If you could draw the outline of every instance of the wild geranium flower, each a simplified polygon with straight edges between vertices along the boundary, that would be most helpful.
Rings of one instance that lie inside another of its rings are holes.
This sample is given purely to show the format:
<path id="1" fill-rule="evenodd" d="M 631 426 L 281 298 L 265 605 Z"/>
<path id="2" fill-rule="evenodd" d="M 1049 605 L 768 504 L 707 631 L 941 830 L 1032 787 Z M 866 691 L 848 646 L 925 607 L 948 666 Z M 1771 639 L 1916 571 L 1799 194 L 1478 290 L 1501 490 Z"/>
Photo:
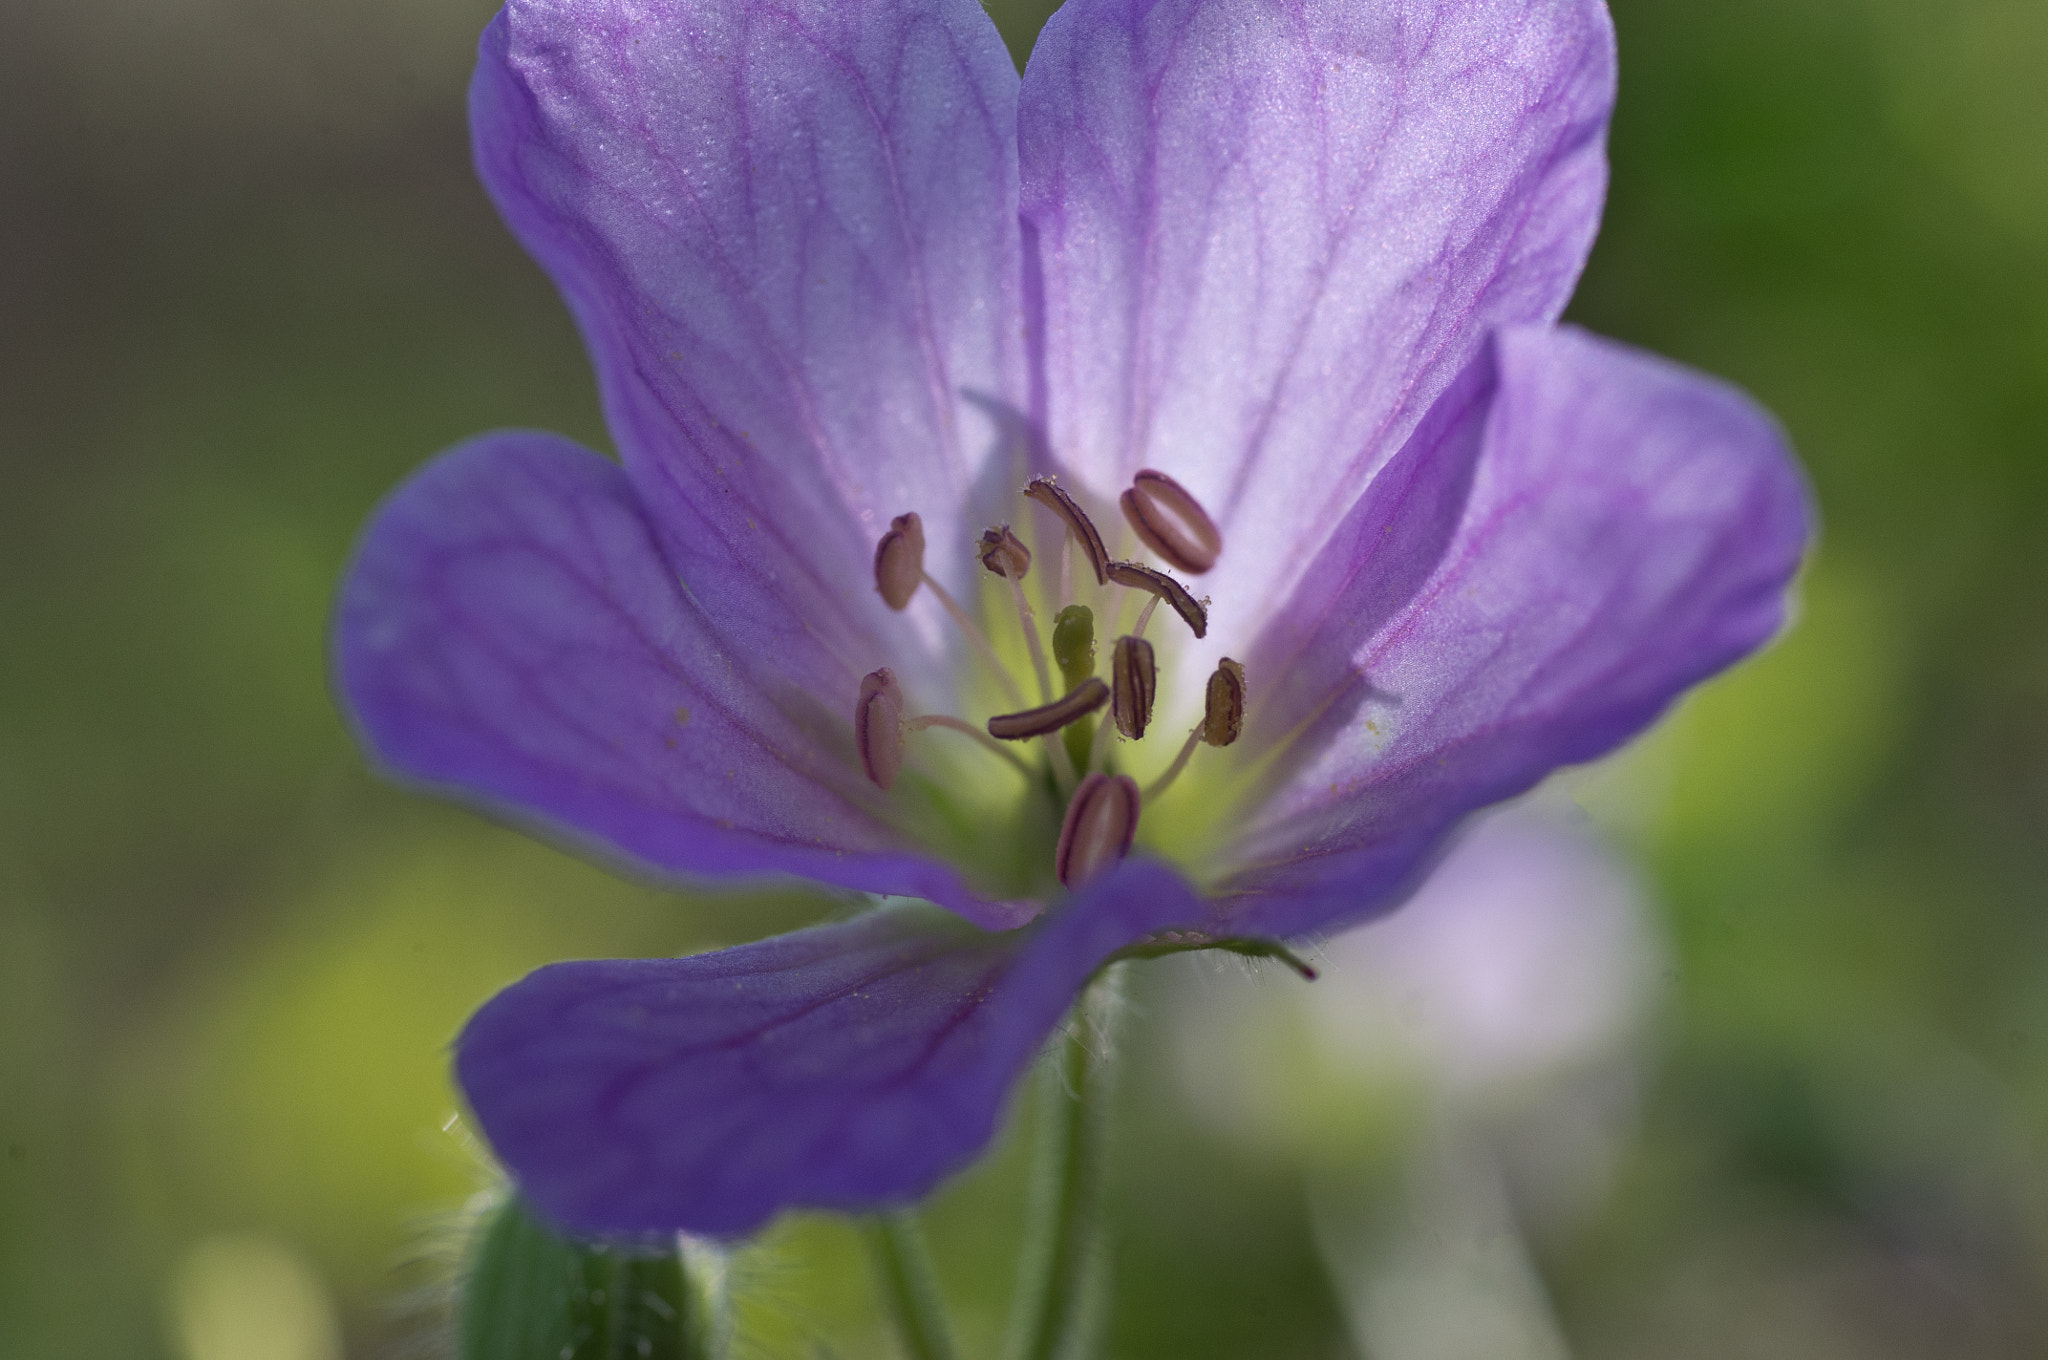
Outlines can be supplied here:
<path id="1" fill-rule="evenodd" d="M 694 958 L 553 965 L 491 1000 L 458 1041 L 457 1072 L 482 1127 L 530 1200 L 574 1230 L 744 1233 L 787 1205 L 856 1210 L 914 1199 L 986 1143 L 1012 1080 L 1108 958 L 1326 932 L 1388 908 L 1463 816 L 1629 738 L 1681 692 L 1770 637 L 1808 532 L 1802 483 L 1770 418 L 1723 384 L 1554 323 L 1588 251 L 1601 204 L 1614 53 L 1600 0 L 1073 0 L 1048 23 L 1022 79 L 974 0 L 513 0 L 486 30 L 471 100 L 479 169 L 510 226 L 561 287 L 590 344 L 619 462 L 541 432 L 492 433 L 439 457 L 392 496 L 367 531 L 339 605 L 338 673 L 364 740 L 388 767 L 653 871 L 689 877 L 782 874 L 923 903 Z"/>

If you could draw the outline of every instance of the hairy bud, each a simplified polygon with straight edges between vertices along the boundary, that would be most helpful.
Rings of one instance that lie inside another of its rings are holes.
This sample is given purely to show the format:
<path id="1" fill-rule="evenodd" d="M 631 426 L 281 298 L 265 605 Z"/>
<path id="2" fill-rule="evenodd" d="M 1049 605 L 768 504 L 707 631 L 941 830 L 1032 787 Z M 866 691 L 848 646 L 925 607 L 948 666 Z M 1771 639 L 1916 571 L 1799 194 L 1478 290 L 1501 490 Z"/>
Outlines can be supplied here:
<path id="1" fill-rule="evenodd" d="M 865 772 L 872 781 L 885 791 L 892 787 L 900 771 L 903 752 L 903 695 L 892 671 L 885 666 L 863 677 L 854 717 L 856 741 Z"/>
<path id="2" fill-rule="evenodd" d="M 1243 727 L 1246 696 L 1244 667 L 1239 663 L 1227 657 L 1220 661 L 1217 669 L 1207 681 L 1205 710 L 1202 728 L 1202 742 L 1219 747 L 1229 746 L 1239 738 Z"/>
<path id="3" fill-rule="evenodd" d="M 1075 500 L 1050 477 L 1033 478 L 1023 491 L 1024 496 L 1045 506 L 1059 516 L 1082 545 L 1089 558 L 1098 585 L 1108 585 L 1110 562 L 1102 537 L 1090 518 Z"/>
<path id="4" fill-rule="evenodd" d="M 1172 566 L 1187 573 L 1201 575 L 1213 567 L 1221 554 L 1222 536 L 1214 522 L 1195 498 L 1172 477 L 1148 468 L 1137 473 L 1131 488 L 1123 493 L 1119 503 L 1126 519 L 1142 541 Z"/>
<path id="5" fill-rule="evenodd" d="M 874 564 L 876 588 L 890 609 L 900 611 L 906 608 L 922 581 L 925 539 L 920 517 L 912 511 L 895 518 L 877 545 Z"/>
<path id="6" fill-rule="evenodd" d="M 1055 872 L 1062 885 L 1076 889 L 1121 860 L 1129 851 L 1140 816 L 1140 791 L 1130 776 L 1110 776 L 1097 772 L 1084 777 L 1068 805 L 1056 851 Z"/>
<path id="7" fill-rule="evenodd" d="M 1020 581 L 1028 574 L 1033 558 L 1030 552 L 1006 524 L 983 531 L 979 546 L 979 559 L 986 569 L 997 576 Z"/>
<path id="8" fill-rule="evenodd" d="M 1118 730 L 1126 739 L 1137 740 L 1143 736 L 1151 717 L 1156 690 L 1156 672 L 1154 652 L 1150 643 L 1139 637 L 1126 635 L 1117 639 L 1112 652 L 1112 712 Z"/>

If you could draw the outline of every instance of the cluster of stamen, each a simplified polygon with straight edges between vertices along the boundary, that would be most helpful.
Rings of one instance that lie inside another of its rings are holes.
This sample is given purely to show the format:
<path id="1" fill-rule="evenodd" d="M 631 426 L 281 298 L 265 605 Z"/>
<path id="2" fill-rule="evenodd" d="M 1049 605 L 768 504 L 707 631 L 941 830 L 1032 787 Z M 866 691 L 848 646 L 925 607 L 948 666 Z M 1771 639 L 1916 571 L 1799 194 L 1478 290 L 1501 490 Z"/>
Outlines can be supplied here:
<path id="1" fill-rule="evenodd" d="M 1143 805 L 1165 793 L 1201 745 L 1228 746 L 1243 732 L 1246 680 L 1242 665 L 1226 657 L 1207 681 L 1203 716 L 1164 773 L 1143 791 L 1129 775 L 1108 772 L 1111 730 L 1129 742 L 1142 739 L 1150 727 L 1157 688 L 1157 655 L 1143 634 L 1162 601 L 1200 638 L 1207 634 L 1207 605 L 1170 574 L 1142 563 L 1111 559 L 1099 530 L 1079 503 L 1051 477 L 1038 477 L 1021 494 L 1052 512 L 1062 523 L 1065 546 L 1083 555 L 1098 587 L 1118 586 L 1148 596 L 1130 631 L 1111 645 L 1108 681 L 1097 675 L 1093 611 L 1071 603 L 1060 610 L 1052 630 L 1052 667 L 1022 583 L 1033 566 L 1033 554 L 1006 523 L 982 533 L 974 551 L 985 570 L 1007 582 L 1043 701 L 1028 707 L 1018 685 L 970 614 L 924 569 L 925 536 L 916 513 L 897 516 L 876 547 L 874 566 L 877 591 L 892 610 L 905 610 L 922 587 L 929 590 L 992 669 L 1017 708 L 988 718 L 982 728 L 946 714 L 907 715 L 902 688 L 886 666 L 864 677 L 855 710 L 856 744 L 867 776 L 885 792 L 893 787 L 903 765 L 905 735 L 939 726 L 971 736 L 1036 780 L 1043 776 L 1005 743 L 1042 742 L 1053 788 L 1066 803 L 1053 868 L 1060 883 L 1075 888 L 1125 857 L 1131 847 Z M 1222 534 L 1195 498 L 1170 476 L 1150 469 L 1141 471 L 1119 500 L 1125 518 L 1139 539 L 1169 565 L 1190 575 L 1210 571 L 1222 553 Z M 1063 596 L 1071 552 L 1057 552 Z M 1110 720 L 1090 728 L 1085 721 L 1106 708 Z M 1054 689 L 1054 670 L 1065 688 Z"/>

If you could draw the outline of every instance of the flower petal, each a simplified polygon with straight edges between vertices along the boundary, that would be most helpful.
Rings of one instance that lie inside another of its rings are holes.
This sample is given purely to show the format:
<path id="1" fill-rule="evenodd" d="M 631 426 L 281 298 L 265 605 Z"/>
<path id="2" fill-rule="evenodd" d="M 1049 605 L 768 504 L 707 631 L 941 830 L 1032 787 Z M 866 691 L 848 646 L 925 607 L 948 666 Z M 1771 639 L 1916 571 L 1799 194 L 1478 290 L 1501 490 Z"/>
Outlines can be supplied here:
<path id="1" fill-rule="evenodd" d="M 734 558 L 750 565 L 757 586 L 816 635 L 782 670 L 789 681 L 844 700 L 867 670 L 889 661 L 908 672 L 904 625 L 892 624 L 871 589 L 870 556 L 893 515 L 918 510 L 934 541 L 963 547 L 933 563 L 935 574 L 963 576 L 970 567 L 968 506 L 1000 443 L 986 409 L 1021 392 L 1016 233 L 1015 70 L 988 16 L 967 0 L 512 0 L 485 33 L 470 101 L 478 169 L 514 233 L 563 289 L 592 350 L 613 436 L 678 571 L 688 580 Z M 754 600 L 706 600 L 744 644 Z"/>
<path id="2" fill-rule="evenodd" d="M 1527 789 L 1555 767 L 1602 755 L 1648 725 L 1678 694 L 1769 640 L 1784 619 L 1785 593 L 1811 532 L 1805 484 L 1773 420 L 1737 389 L 1574 328 L 1505 331 L 1376 481 L 1248 663 L 1274 685 L 1247 725 L 1262 736 L 1240 759 L 1272 758 L 1271 791 L 1226 855 L 1218 876 L 1233 929 L 1284 936 L 1335 925 L 1389 904 L 1464 814 Z"/>
<path id="3" fill-rule="evenodd" d="M 1201 908 L 1185 882 L 1160 864 L 1132 861 L 1078 894 L 1040 926 L 999 936 L 977 932 L 924 907 L 899 908 L 707 955 L 678 959 L 566 963 L 545 967 L 496 996 L 471 1021 L 458 1042 L 457 1075 L 494 1149 L 530 1200 L 569 1229 L 590 1232 L 691 1231 L 728 1237 L 751 1231 L 784 1207 L 860 1211 L 914 1200 L 971 1158 L 993 1135 L 1008 1089 L 1104 958 L 1150 930 L 1193 919 Z"/>
<path id="4" fill-rule="evenodd" d="M 746 572 L 743 563 L 705 564 L 699 576 L 679 579 L 665 560 L 627 476 L 614 464 L 551 434 L 508 432 L 485 436 L 438 459 L 397 490 L 371 521 L 343 589 L 334 626 L 338 682 L 370 749 L 401 773 L 546 822 L 661 869 L 693 874 L 787 872 L 881 893 L 926 896 L 989 926 L 1016 925 L 1021 911 L 974 898 L 949 868 L 913 854 L 890 818 L 892 805 L 862 778 L 852 747 L 850 704 L 824 710 L 798 691 L 769 692 L 734 666 L 729 645 L 707 619 L 700 600 Z M 797 646 L 803 624 L 763 617 L 758 628 L 781 627 Z"/>
<path id="5" fill-rule="evenodd" d="M 1045 369 L 1036 391 L 1055 459 L 1106 498 L 1145 465 L 1168 471 L 1218 516 L 1226 539 L 1221 567 L 1204 579 L 1221 621 L 1258 618 L 1283 598 L 1295 573 L 1495 326 L 1556 318 L 1567 300 L 1594 235 L 1605 187 L 1604 133 L 1613 93 L 1612 32 L 1601 0 L 1071 0 L 1047 25 L 1025 75 L 1020 127 L 1027 250 L 1035 239 L 1042 277 L 1026 280 L 1045 332 Z"/>

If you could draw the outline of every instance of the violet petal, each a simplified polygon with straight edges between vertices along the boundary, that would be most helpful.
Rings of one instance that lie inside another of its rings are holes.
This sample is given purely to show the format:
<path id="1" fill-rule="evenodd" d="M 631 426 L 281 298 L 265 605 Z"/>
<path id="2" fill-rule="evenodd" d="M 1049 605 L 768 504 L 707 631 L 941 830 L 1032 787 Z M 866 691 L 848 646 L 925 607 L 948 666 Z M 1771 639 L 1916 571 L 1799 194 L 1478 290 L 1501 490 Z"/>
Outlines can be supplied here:
<path id="1" fill-rule="evenodd" d="M 727 1237 L 748 1233 L 784 1207 L 856 1212 L 913 1201 L 972 1158 L 994 1134 L 1009 1089 L 1105 957 L 1148 931 L 1193 919 L 1201 909 L 1190 888 L 1164 865 L 1133 860 L 1097 881 L 1038 926 L 1007 934 L 984 934 L 922 906 L 899 908 L 718 952 L 678 959 L 562 963 L 542 968 L 488 1002 L 458 1041 L 458 1077 L 494 1149 L 533 1204 L 568 1228 L 587 1232 L 690 1231 Z"/>
<path id="2" fill-rule="evenodd" d="M 993 25 L 974 0 L 512 0 L 485 33 L 470 99 L 478 170 L 511 229 L 562 289 L 592 352 L 612 434 L 676 569 L 725 627 L 732 656 L 756 657 L 767 640 L 795 652 L 788 671 L 822 700 L 844 705 L 863 673 L 887 661 L 912 679 L 918 637 L 929 647 L 942 633 L 885 617 L 868 576 L 875 543 L 896 513 L 919 511 L 934 542 L 966 544 L 987 518 L 970 504 L 990 469 L 1000 438 L 986 411 L 1021 394 L 1022 343 L 1018 312 L 1014 68 Z M 935 574 L 964 581 L 973 560 L 962 551 L 934 563 Z M 809 636 L 792 640 L 773 613 L 802 618 Z"/>
<path id="3" fill-rule="evenodd" d="M 870 891 L 928 897 L 988 926 L 1014 926 L 1026 912 L 973 897 L 950 867 L 915 854 L 887 819 L 890 804 L 863 776 L 852 744 L 851 701 L 826 710 L 792 686 L 767 691 L 731 666 L 730 645 L 664 558 L 633 489 L 618 466 L 551 434 L 501 431 L 444 454 L 393 493 L 366 530 L 337 606 L 334 643 L 339 686 L 369 749 L 397 771 L 664 870 L 689 874 L 790 873 Z M 779 625 L 794 637 L 803 625 L 788 619 Z"/>
<path id="4" fill-rule="evenodd" d="M 1035 394 L 1061 466 L 1108 501 L 1144 466 L 1169 472 L 1218 518 L 1225 544 L 1220 566 L 1202 581 L 1221 619 L 1262 617 L 1282 601 L 1299 568 L 1496 326 L 1556 318 L 1570 294 L 1596 229 L 1605 187 L 1604 135 L 1614 89 L 1613 35 L 1601 0 L 1070 0 L 1047 25 L 1026 71 L 1020 115 L 1023 209 L 1039 272 L 1026 286 L 1041 314 L 1046 356 Z"/>
<path id="5" fill-rule="evenodd" d="M 1232 930 L 1282 936 L 1335 926 L 1390 904 L 1465 813 L 1524 791 L 1556 767 L 1602 755 L 1649 725 L 1679 693 L 1767 642 L 1784 620 L 1786 591 L 1811 532 L 1806 487 L 1775 422 L 1743 392 L 1680 366 L 1573 329 L 1529 328 L 1504 332 L 1374 484 L 1247 663 L 1274 686 L 1252 711 L 1248 761 L 1284 742 L 1268 786 L 1221 868 L 1222 913 Z"/>

